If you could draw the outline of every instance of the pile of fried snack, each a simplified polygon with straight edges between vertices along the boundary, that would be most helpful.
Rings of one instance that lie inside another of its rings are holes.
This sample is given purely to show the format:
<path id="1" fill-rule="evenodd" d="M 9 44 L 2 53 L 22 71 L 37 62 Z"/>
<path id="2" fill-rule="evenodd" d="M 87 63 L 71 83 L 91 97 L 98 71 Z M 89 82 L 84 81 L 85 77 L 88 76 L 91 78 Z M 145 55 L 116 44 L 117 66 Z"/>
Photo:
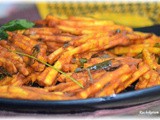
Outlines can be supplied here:
<path id="1" fill-rule="evenodd" d="M 0 75 L 4 77 L 0 81 L 0 98 L 8 98 L 34 100 L 70 100 L 91 98 L 108 96 L 122 92 L 131 85 L 136 82 L 135 89 L 136 90 L 142 89 L 154 86 L 160 85 L 160 37 L 157 36 L 151 33 L 145 33 L 133 31 L 132 28 L 116 24 L 111 21 L 96 20 L 91 18 L 77 17 L 70 16 L 66 19 L 62 19 L 49 15 L 43 20 L 35 21 L 36 26 L 25 30 L 19 30 L 11 32 L 8 31 L 9 36 L 7 40 L 0 40 Z M 36 60 L 29 57 L 17 54 L 11 51 L 16 51 L 33 56 L 42 61 L 49 64 L 55 68 L 50 67 Z"/>

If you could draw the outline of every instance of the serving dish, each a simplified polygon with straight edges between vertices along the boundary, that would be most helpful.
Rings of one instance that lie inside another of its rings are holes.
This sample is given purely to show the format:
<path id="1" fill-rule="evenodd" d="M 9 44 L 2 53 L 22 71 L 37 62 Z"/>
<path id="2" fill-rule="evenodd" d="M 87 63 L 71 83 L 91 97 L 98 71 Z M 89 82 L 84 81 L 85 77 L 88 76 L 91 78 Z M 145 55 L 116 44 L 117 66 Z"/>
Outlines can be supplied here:
<path id="1" fill-rule="evenodd" d="M 95 111 L 101 109 L 111 109 L 120 108 L 129 107 L 133 106 L 150 102 L 160 99 L 160 94 L 159 96 L 160 90 L 160 86 L 156 86 L 156 87 L 149 88 L 140 90 L 122 93 L 115 95 L 106 97 L 96 98 L 85 99 L 81 100 L 77 100 L 49 101 L 44 101 L 40 100 L 36 101 L 32 100 L 23 100 L 11 99 L 1 98 L 0 101 L 0 109 L 3 110 L 20 112 L 37 113 L 71 113 L 88 112 Z"/>
<path id="2" fill-rule="evenodd" d="M 160 90 L 160 86 L 157 86 L 149 88 L 135 91 L 134 90 L 130 90 L 126 92 L 122 92 L 122 93 L 110 96 L 97 98 L 93 98 L 78 100 L 69 100 L 55 101 L 29 100 L 8 99 L 4 98 L 0 98 L 0 109 L 3 110 L 20 112 L 39 113 L 70 113 L 85 112 L 89 112 L 101 109 L 111 109 L 128 107 L 146 103 L 154 101 L 160 99 L 160 94 L 159 96 Z M 154 26 L 150 27 L 142 28 L 137 28 L 134 30 L 145 32 L 151 32 L 157 34 L 155 35 L 160 35 L 159 31 L 160 27 L 160 26 Z"/>

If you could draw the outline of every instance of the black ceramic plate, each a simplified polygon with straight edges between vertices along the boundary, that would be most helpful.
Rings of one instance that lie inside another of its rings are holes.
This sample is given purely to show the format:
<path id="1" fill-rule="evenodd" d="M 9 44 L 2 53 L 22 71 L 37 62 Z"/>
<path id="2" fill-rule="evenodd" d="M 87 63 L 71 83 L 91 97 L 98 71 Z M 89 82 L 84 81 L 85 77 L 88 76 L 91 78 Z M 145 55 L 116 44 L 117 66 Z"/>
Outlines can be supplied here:
<path id="1" fill-rule="evenodd" d="M 140 90 L 128 92 L 118 94 L 114 96 L 103 97 L 99 98 L 93 98 L 81 100 L 77 100 L 57 101 L 46 101 L 36 100 L 38 101 L 30 100 L 26 100 L 6 99 L 0 99 L 0 109 L 5 110 L 21 112 L 28 112 L 35 113 L 33 112 L 42 113 L 72 113 L 79 112 L 94 111 L 100 109 L 108 109 L 121 108 L 128 107 L 145 103 L 153 101 L 160 99 L 160 94 L 159 96 L 160 90 L 160 86 L 156 86 L 151 88 Z"/>
<path id="2" fill-rule="evenodd" d="M 35 113 L 33 112 L 40 113 L 72 113 L 79 112 L 94 111 L 100 109 L 108 109 L 121 108 L 128 107 L 132 106 L 146 103 L 154 101 L 160 99 L 160 94 L 159 96 L 160 90 L 160 86 L 156 86 L 156 87 L 149 88 L 141 90 L 134 91 L 133 89 L 126 92 L 121 93 L 114 96 L 110 96 L 98 98 L 93 98 L 81 100 L 77 100 L 59 101 L 46 101 L 36 100 L 38 101 L 30 100 L 24 100 L 10 99 L 0 98 L 0 108 L 1 110 L 5 110 L 21 112 L 26 112 Z M 145 32 L 150 32 L 160 35 L 160 26 L 153 26 L 151 27 L 134 29 L 137 30 Z"/>

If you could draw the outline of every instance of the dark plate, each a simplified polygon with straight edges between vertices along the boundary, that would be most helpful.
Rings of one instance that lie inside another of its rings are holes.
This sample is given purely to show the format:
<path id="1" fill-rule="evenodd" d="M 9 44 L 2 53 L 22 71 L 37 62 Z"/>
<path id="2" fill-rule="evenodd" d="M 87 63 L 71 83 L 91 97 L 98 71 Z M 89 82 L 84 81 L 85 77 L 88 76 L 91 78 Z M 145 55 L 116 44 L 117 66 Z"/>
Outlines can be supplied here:
<path id="1" fill-rule="evenodd" d="M 73 113 L 90 111 L 94 111 L 100 109 L 111 109 L 128 107 L 146 103 L 154 101 L 160 99 L 160 94 L 159 96 L 160 90 L 160 86 L 156 86 L 156 87 L 149 88 L 141 90 L 133 91 L 129 91 L 112 96 L 97 98 L 93 98 L 81 100 L 77 100 L 59 101 L 46 101 L 36 100 L 38 101 L 30 100 L 24 100 L 10 99 L 0 98 L 0 109 L 3 110 L 13 111 L 22 112 L 26 112 L 35 113 L 33 112 L 40 113 Z M 141 28 L 134 29 L 136 30 L 146 32 L 150 32 L 160 35 L 160 26 L 151 26 L 153 27 Z"/>
<path id="2" fill-rule="evenodd" d="M 1 98 L 0 101 L 0 109 L 5 110 L 21 112 L 26 112 L 35 113 L 33 112 L 42 113 L 74 113 L 79 112 L 94 111 L 100 109 L 108 109 L 121 108 L 128 107 L 145 103 L 153 101 L 160 99 L 160 94 L 159 96 L 160 90 L 160 86 L 156 86 L 151 88 L 140 90 L 128 92 L 118 94 L 114 96 L 103 97 L 99 98 L 93 98 L 81 100 L 77 100 L 57 101 L 46 101 L 36 100 L 38 101 L 30 100 L 23 100 L 9 99 Z"/>

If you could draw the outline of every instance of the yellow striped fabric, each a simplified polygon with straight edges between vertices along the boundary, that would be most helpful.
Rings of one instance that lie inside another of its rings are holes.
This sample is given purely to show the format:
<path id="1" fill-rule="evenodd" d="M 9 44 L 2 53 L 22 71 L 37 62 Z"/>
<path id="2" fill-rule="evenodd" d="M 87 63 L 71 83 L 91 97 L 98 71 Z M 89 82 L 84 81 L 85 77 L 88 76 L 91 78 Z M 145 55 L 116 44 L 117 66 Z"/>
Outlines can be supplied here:
<path id="1" fill-rule="evenodd" d="M 133 3 L 126 2 L 126 3 L 104 2 L 46 2 L 43 3 L 38 3 L 37 6 L 39 12 L 42 18 L 44 18 L 49 14 L 60 17 L 65 18 L 68 16 L 83 16 L 92 17 L 98 19 L 107 20 L 111 20 L 115 22 L 116 23 L 133 27 L 140 27 L 149 26 L 160 23 L 160 2 L 145 2 Z"/>

